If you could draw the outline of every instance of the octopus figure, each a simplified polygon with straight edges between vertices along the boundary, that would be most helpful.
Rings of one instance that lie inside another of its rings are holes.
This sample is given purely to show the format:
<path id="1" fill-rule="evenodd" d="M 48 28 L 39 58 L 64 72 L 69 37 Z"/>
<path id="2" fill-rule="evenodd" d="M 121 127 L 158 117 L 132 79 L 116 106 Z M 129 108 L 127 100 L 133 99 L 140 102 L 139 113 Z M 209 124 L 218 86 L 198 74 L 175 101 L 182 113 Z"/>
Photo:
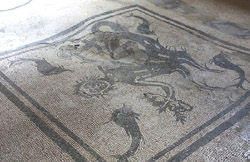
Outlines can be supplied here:
<path id="1" fill-rule="evenodd" d="M 214 73 L 222 72 L 219 70 L 210 69 L 206 66 L 201 65 L 194 60 L 188 53 L 186 49 L 182 47 L 181 50 L 176 50 L 176 48 L 172 46 L 164 46 L 159 41 L 155 32 L 148 32 L 153 30 L 150 29 L 150 23 L 140 16 L 134 15 L 133 14 L 127 17 L 137 18 L 144 23 L 139 23 L 135 31 L 132 31 L 127 27 L 116 22 L 106 21 L 100 21 L 94 24 L 91 28 L 91 33 L 73 42 L 80 48 L 77 57 L 87 62 L 96 63 L 97 67 L 104 75 L 104 77 L 95 80 L 101 85 L 109 85 L 111 88 L 115 83 L 120 82 L 135 86 L 148 86 L 161 88 L 165 94 L 143 93 L 144 97 L 155 106 L 157 106 L 159 113 L 166 112 L 167 109 L 173 112 L 176 120 L 184 124 L 186 120 L 185 112 L 190 111 L 194 108 L 184 101 L 176 98 L 175 90 L 173 86 L 165 82 L 153 81 L 154 77 L 176 73 L 180 74 L 183 78 L 190 79 L 191 71 L 185 66 L 189 66 L 197 69 L 201 71 L 208 71 Z M 80 91 L 81 85 L 98 85 L 90 83 L 87 81 L 80 81 L 76 86 L 75 92 L 79 94 L 88 94 L 85 92 Z M 218 88 L 210 86 L 205 83 L 197 83 L 192 80 L 195 85 L 201 88 L 211 90 Z M 104 86 L 98 88 L 102 93 L 112 89 Z M 90 59 L 90 57 L 97 57 L 99 56 L 106 59 L 101 61 L 97 59 Z M 95 53 L 88 57 L 86 53 L 90 53 L 90 51 L 95 50 Z M 80 53 L 84 50 L 84 54 Z M 92 78 L 90 82 L 94 82 Z M 95 89 L 95 86 L 90 88 Z M 97 96 L 95 93 L 93 96 Z"/>
<path id="2" fill-rule="evenodd" d="M 153 39 L 148 35 L 155 35 L 155 32 L 146 32 L 150 31 L 149 26 L 145 26 L 147 23 L 144 22 L 144 26 L 138 33 L 134 32 L 130 32 L 128 28 L 117 23 L 106 21 L 101 21 L 92 26 L 91 30 L 92 32 L 87 36 L 91 39 L 81 39 L 77 42 L 84 44 L 78 48 L 85 51 L 88 51 L 93 48 L 97 51 L 95 55 L 99 55 L 104 52 L 108 57 L 108 62 L 114 65 L 114 66 L 105 65 L 105 62 L 101 65 L 96 61 L 98 65 L 98 69 L 104 74 L 104 78 L 99 78 L 96 82 L 100 83 L 100 81 L 113 85 L 117 82 L 120 82 L 136 86 L 144 86 L 159 87 L 164 91 L 164 95 L 160 94 L 146 93 L 143 94 L 148 101 L 152 102 L 153 106 L 158 106 L 159 113 L 166 112 L 167 109 L 174 112 L 177 121 L 180 121 L 183 125 L 185 121 L 185 115 L 183 114 L 187 111 L 191 111 L 193 107 L 184 101 L 176 99 L 174 88 L 168 83 L 156 81 L 149 81 L 151 78 L 162 75 L 166 75 L 177 72 L 186 79 L 190 76 L 190 71 L 182 64 L 186 64 L 201 70 L 208 70 L 207 68 L 200 65 L 190 56 L 184 48 L 181 50 L 177 50 L 173 47 L 165 47 L 160 43 L 158 39 Z M 87 81 L 77 83 L 75 92 L 79 94 L 83 94 L 80 90 L 80 85 L 87 84 Z M 90 59 L 80 54 L 78 55 L 86 61 Z M 107 32 L 100 29 L 104 27 L 109 27 Z M 132 14 L 133 18 L 142 18 Z M 143 29 L 148 30 L 144 32 L 142 31 Z M 102 88 L 108 89 L 106 86 Z M 95 83 L 90 85 L 96 85 Z"/>

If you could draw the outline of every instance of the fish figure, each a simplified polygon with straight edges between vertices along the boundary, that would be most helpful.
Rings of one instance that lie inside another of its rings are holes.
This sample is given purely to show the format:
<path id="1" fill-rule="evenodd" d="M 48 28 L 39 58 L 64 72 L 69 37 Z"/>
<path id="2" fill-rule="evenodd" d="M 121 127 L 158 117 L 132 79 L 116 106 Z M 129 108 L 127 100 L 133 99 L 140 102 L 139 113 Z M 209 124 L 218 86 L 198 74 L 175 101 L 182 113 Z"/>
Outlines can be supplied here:
<path id="1" fill-rule="evenodd" d="M 14 61 L 13 60 L 9 66 L 10 68 L 13 64 L 17 63 L 28 62 L 30 62 L 28 61 L 36 63 L 36 67 L 39 73 L 44 74 L 42 75 L 46 76 L 59 74 L 66 71 L 74 72 L 72 70 L 66 69 L 62 66 L 59 66 L 57 67 L 53 65 L 48 62 L 43 58 L 43 59 L 26 58 L 21 58 L 19 59 Z"/>
<path id="2" fill-rule="evenodd" d="M 222 68 L 234 71 L 238 73 L 239 75 L 239 77 L 235 79 L 240 79 L 238 83 L 230 86 L 228 87 L 234 87 L 234 86 L 238 88 L 240 88 L 244 90 L 246 90 L 243 86 L 244 81 L 247 81 L 248 83 L 250 82 L 246 79 L 244 70 L 237 65 L 231 62 L 226 58 L 224 53 L 222 51 L 221 53 L 215 56 L 208 62 L 212 63 L 216 64 L 215 65 L 220 67 L 221 68 Z"/>
<path id="3" fill-rule="evenodd" d="M 119 126 L 123 128 L 128 136 L 131 136 L 132 140 L 130 147 L 124 154 L 120 155 L 114 155 L 115 158 L 118 159 L 117 162 L 129 162 L 128 159 L 129 157 L 133 156 L 139 147 L 142 139 L 144 141 L 143 136 L 137 123 L 136 120 L 139 120 L 139 114 L 132 111 L 131 108 L 123 104 L 123 107 L 120 108 L 113 111 L 111 118 L 109 122 L 112 121 Z"/>

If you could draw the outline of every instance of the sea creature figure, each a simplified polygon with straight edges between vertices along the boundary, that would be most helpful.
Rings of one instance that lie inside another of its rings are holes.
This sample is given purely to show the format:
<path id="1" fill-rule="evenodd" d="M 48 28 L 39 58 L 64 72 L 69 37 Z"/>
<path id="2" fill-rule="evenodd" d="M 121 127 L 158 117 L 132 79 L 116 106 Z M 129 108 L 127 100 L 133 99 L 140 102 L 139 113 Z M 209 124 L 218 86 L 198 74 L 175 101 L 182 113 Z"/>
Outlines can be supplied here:
<path id="1" fill-rule="evenodd" d="M 217 66 L 221 68 L 231 70 L 237 72 L 239 75 L 239 77 L 235 79 L 239 79 L 239 82 L 233 85 L 228 86 L 230 87 L 234 87 L 234 86 L 238 88 L 240 88 L 244 90 L 246 90 L 243 86 L 244 81 L 247 81 L 248 83 L 250 82 L 246 79 L 244 70 L 237 65 L 231 62 L 226 58 L 224 53 L 222 51 L 221 53 L 213 57 L 210 61 L 210 63 L 214 63 Z"/>
<path id="2" fill-rule="evenodd" d="M 59 74 L 66 71 L 74 72 L 72 70 L 66 69 L 62 66 L 58 66 L 58 67 L 53 65 L 48 62 L 43 58 L 43 59 L 26 58 L 20 58 L 20 59 L 12 61 L 11 62 L 9 66 L 10 67 L 15 64 L 17 63 L 28 62 L 34 62 L 36 65 L 36 67 L 39 73 L 44 74 L 42 75 L 46 76 Z"/>
<path id="3" fill-rule="evenodd" d="M 93 64 L 95 60 L 99 70 L 105 75 L 103 79 L 113 85 L 117 82 L 120 82 L 136 86 L 145 86 L 158 87 L 162 89 L 165 97 L 164 104 L 157 104 L 161 107 L 158 109 L 160 113 L 165 111 L 167 107 L 169 111 L 174 111 L 177 121 L 184 123 L 185 119 L 184 112 L 193 110 L 191 106 L 181 100 L 175 98 L 175 90 L 168 83 L 164 83 L 149 81 L 158 76 L 171 74 L 176 72 L 187 79 L 191 79 L 190 74 L 191 76 L 190 70 L 185 66 L 190 66 L 202 71 L 206 71 L 215 72 L 215 71 L 205 66 L 201 65 L 192 58 L 184 47 L 177 49 L 175 47 L 171 46 L 164 47 L 161 42 L 157 39 L 152 38 L 144 34 L 130 32 L 128 28 L 118 23 L 109 21 L 101 21 L 94 24 L 91 29 L 91 33 L 85 36 L 84 38 L 89 38 L 89 48 L 97 48 L 96 45 L 98 45 L 98 49 L 102 48 L 102 55 L 110 56 L 105 58 L 104 62 L 110 62 L 107 64 L 99 64 L 101 63 L 94 59 Z M 154 96 L 161 97 L 161 94 L 155 94 Z M 148 99 L 155 105 L 153 100 Z M 127 60 L 130 60 L 130 64 Z M 201 85 L 205 87 L 207 85 Z"/>
<path id="4" fill-rule="evenodd" d="M 144 140 L 138 124 L 136 120 L 139 120 L 139 114 L 132 111 L 131 107 L 129 107 L 124 104 L 122 105 L 124 106 L 120 108 L 113 111 L 111 118 L 109 122 L 113 121 L 114 123 L 123 128 L 128 136 L 132 138 L 132 141 L 130 147 L 124 154 L 120 155 L 114 155 L 114 157 L 118 159 L 117 162 L 129 162 L 128 159 L 129 157 L 133 156 L 139 147 L 141 143 L 142 140 Z"/>

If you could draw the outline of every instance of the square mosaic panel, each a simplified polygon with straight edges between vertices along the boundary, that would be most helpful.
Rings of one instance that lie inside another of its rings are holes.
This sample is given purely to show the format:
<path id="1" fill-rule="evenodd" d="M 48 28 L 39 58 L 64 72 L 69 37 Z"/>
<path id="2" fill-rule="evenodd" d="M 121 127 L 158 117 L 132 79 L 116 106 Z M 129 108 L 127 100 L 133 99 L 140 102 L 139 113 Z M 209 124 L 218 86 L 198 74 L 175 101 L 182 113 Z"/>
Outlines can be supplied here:
<path id="1" fill-rule="evenodd" d="M 1 92 L 24 113 L 43 132 L 75 161 L 117 161 L 121 162 L 132 161 L 182 161 L 194 152 L 211 141 L 238 121 L 249 114 L 250 106 L 249 61 L 238 56 L 250 57 L 250 49 L 233 44 L 166 16 L 154 12 L 140 6 L 129 6 L 93 16 L 66 30 L 49 38 L 9 51 L 0 54 L 1 68 Z"/>

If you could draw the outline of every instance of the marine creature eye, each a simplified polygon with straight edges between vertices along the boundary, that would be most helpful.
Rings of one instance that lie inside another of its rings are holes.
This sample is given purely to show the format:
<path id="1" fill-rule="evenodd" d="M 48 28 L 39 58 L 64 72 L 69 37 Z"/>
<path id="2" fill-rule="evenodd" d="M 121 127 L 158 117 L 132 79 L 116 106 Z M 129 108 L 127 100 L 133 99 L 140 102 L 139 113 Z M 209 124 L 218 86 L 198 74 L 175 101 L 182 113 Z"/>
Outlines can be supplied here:
<path id="1" fill-rule="evenodd" d="M 74 94 L 81 96 L 88 97 L 88 98 L 93 97 L 97 97 L 102 96 L 107 94 L 107 92 L 113 89 L 113 86 L 107 81 L 101 80 L 97 78 L 92 78 L 88 80 L 83 80 L 77 81 L 77 85 L 76 83 L 75 88 Z"/>

